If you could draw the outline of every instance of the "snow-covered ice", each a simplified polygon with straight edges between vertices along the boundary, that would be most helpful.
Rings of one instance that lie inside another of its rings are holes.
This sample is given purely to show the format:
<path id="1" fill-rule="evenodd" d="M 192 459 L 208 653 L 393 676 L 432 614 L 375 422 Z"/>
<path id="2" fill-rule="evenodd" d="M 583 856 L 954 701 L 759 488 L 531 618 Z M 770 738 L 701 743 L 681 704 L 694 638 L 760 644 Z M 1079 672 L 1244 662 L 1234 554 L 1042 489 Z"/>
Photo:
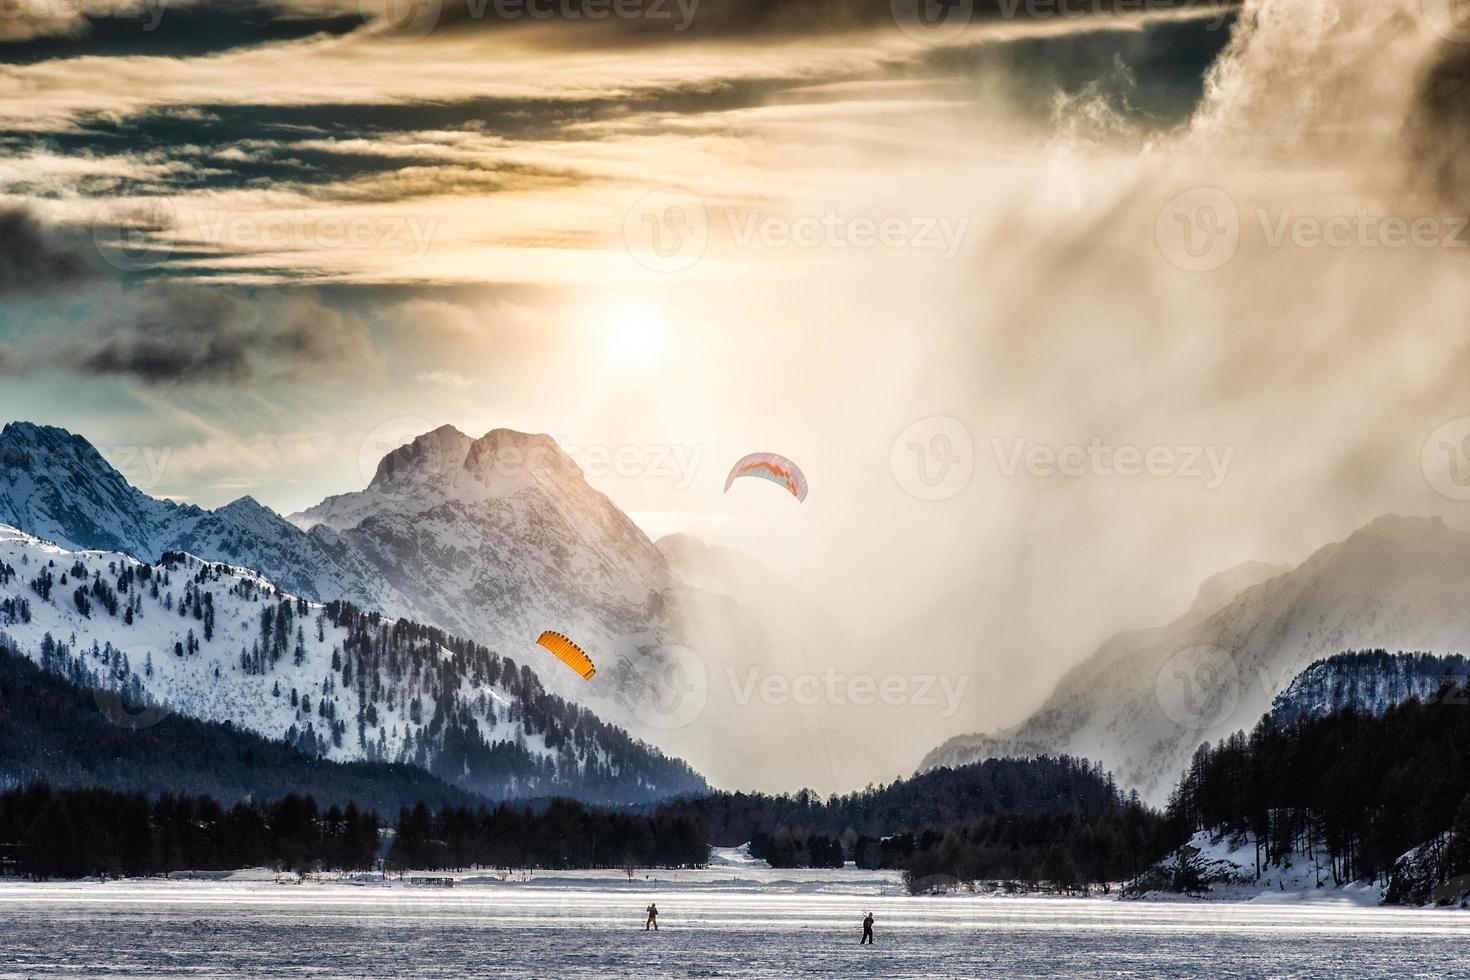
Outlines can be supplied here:
<path id="1" fill-rule="evenodd" d="M 1444 977 L 1452 974 L 1470 937 L 1470 913 L 1364 907 L 1349 901 L 1173 903 L 1122 902 L 1107 898 L 1025 898 L 966 895 L 908 897 L 891 872 L 776 870 L 730 858 L 699 871 L 622 873 L 456 874 L 453 889 L 360 878 L 277 884 L 268 872 L 243 873 L 222 881 L 197 880 L 46 883 L 0 882 L 0 978 L 102 977 L 285 978 L 640 977 L 1192 977 Z M 859 948 L 860 920 L 869 909 L 877 916 L 877 946 Z M 643 931 L 643 910 L 650 900 L 659 903 L 661 932 Z"/>

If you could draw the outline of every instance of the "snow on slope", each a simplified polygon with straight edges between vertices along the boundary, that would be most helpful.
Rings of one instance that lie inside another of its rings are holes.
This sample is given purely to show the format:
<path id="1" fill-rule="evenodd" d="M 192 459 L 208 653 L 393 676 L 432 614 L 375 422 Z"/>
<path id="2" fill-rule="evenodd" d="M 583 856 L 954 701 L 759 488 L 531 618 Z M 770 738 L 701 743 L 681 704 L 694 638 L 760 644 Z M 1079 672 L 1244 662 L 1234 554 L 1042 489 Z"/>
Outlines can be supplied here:
<path id="1" fill-rule="evenodd" d="M 119 551 L 150 562 L 171 549 L 259 570 L 287 590 L 313 598 L 338 598 L 378 609 L 398 610 L 406 601 L 376 580 L 372 568 L 330 535 L 307 535 L 247 496 L 215 511 L 153 498 L 132 487 L 85 439 L 56 428 L 17 422 L 0 429 L 0 522 L 69 548 Z"/>
<path id="2" fill-rule="evenodd" d="M 1347 707 L 1380 716 L 1391 706 L 1415 697 L 1427 703 L 1437 696 L 1448 680 L 1464 687 L 1470 677 L 1470 662 L 1462 655 L 1441 656 L 1425 653 L 1388 653 L 1383 650 L 1345 652 L 1313 663 L 1293 679 L 1289 687 L 1273 701 L 1271 713 L 1278 722 L 1284 724 L 1303 717 L 1319 717 Z"/>
<path id="3" fill-rule="evenodd" d="M 1382 903 L 1384 890 L 1381 884 L 1373 881 L 1350 882 L 1341 886 L 1334 885 L 1330 869 L 1309 853 L 1293 853 L 1278 865 L 1262 864 L 1258 870 L 1255 838 L 1249 834 L 1232 835 L 1209 831 L 1195 832 L 1185 847 L 1195 853 L 1209 890 L 1199 895 L 1187 896 L 1165 891 L 1134 891 L 1132 897 L 1154 900 L 1177 900 L 1188 897 L 1224 901 L 1284 902 L 1315 901 L 1345 902 L 1374 907 Z M 1145 874 L 1133 885 L 1149 880 L 1152 874 Z M 1166 867 L 1173 858 L 1161 862 Z"/>
<path id="4" fill-rule="evenodd" d="M 1470 650 L 1470 533 L 1449 528 L 1439 519 L 1381 517 L 1341 542 L 1323 547 L 1298 567 L 1247 588 L 1205 616 L 1194 610 L 1167 626 L 1117 635 L 1063 677 L 1044 706 L 1017 727 L 997 733 L 959 736 L 930 752 L 920 769 L 960 765 L 994 755 L 1052 753 L 1100 760 L 1125 786 L 1137 788 L 1151 802 L 1162 803 L 1197 745 L 1252 727 L 1297 674 L 1315 660 L 1351 648 Z"/>
<path id="5" fill-rule="evenodd" d="M 413 762 L 471 790 L 498 797 L 560 792 L 592 799 L 642 800 L 699 788 L 703 783 L 679 761 L 665 758 L 574 706 L 546 694 L 534 673 L 481 647 L 337 606 L 326 607 L 278 592 L 265 578 L 252 571 L 175 554 L 153 567 L 114 551 L 70 551 L 9 527 L 0 526 L 0 636 L 6 644 L 80 683 L 116 690 L 203 720 L 226 721 L 340 761 L 364 759 Z M 31 583 L 50 578 L 49 590 Z"/>
<path id="6" fill-rule="evenodd" d="M 549 437 L 498 429 L 477 440 L 444 426 L 386 455 L 368 489 L 331 498 L 288 521 L 248 497 L 214 511 L 153 499 L 134 488 L 82 438 L 52 427 L 13 422 L 0 431 L 0 521 L 68 547 L 118 550 L 149 562 L 171 550 L 257 570 L 285 590 L 315 601 L 345 600 L 390 616 L 426 623 L 499 649 L 535 656 L 534 639 L 547 628 L 575 637 L 599 665 L 599 683 L 589 686 L 571 672 L 547 670 L 543 679 L 550 689 L 647 738 L 663 738 L 659 707 L 672 662 L 668 646 L 690 643 L 679 610 L 705 601 L 672 576 L 661 554 L 628 517 L 586 482 L 577 464 Z"/>

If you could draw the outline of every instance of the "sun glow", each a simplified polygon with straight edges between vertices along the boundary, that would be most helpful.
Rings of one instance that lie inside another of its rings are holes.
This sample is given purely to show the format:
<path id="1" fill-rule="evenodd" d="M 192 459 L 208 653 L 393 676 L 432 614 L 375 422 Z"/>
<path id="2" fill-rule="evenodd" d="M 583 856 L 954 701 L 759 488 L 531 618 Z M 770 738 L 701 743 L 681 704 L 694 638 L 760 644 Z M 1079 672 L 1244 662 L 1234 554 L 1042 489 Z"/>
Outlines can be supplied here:
<path id="1" fill-rule="evenodd" d="M 640 303 L 623 303 L 602 311 L 596 318 L 596 328 L 600 336 L 604 364 L 610 370 L 621 373 L 639 373 L 651 371 L 659 367 L 664 359 L 667 323 L 661 310 Z"/>

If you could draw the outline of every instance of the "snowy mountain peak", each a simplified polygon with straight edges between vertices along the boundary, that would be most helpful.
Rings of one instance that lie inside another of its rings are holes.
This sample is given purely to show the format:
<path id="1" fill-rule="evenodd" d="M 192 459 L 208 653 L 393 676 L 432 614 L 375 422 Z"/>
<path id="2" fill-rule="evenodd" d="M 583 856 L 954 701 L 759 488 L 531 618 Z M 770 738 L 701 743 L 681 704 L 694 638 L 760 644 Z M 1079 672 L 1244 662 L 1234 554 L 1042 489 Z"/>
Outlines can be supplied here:
<path id="1" fill-rule="evenodd" d="M 154 557 L 160 527 L 174 521 L 195 522 L 203 513 L 196 508 L 154 499 L 135 489 L 86 439 L 59 428 L 12 421 L 0 433 L 0 521 L 72 547 L 113 549 Z"/>
<path id="2" fill-rule="evenodd" d="M 585 484 L 582 471 L 550 436 L 543 434 L 532 434 L 506 429 L 495 429 L 474 443 L 464 462 L 464 470 L 471 482 L 464 495 L 499 497 L 514 493 L 535 482 L 543 482 L 575 491 Z"/>
<path id="3" fill-rule="evenodd" d="M 112 483 L 125 483 L 124 479 L 87 440 L 64 429 L 25 422 L 9 422 L 0 431 L 0 470 L 14 478 L 17 473 L 41 474 L 43 470 L 53 469 L 58 462 L 65 465 L 69 477 L 85 476 Z"/>
<path id="4" fill-rule="evenodd" d="M 247 496 L 213 512 L 150 497 L 131 486 L 81 438 L 39 426 L 15 425 L 0 442 L 0 522 L 75 549 L 119 550 L 149 563 L 172 551 L 257 570 L 285 591 L 313 601 L 344 600 L 387 616 L 426 623 L 515 656 L 540 657 L 533 638 L 552 626 L 579 640 L 601 667 L 598 685 L 588 685 L 575 673 L 552 670 L 545 679 L 550 688 L 626 725 L 639 724 L 635 709 L 654 684 L 634 669 L 679 630 L 677 584 L 654 544 L 614 503 L 588 483 L 574 461 L 549 436 L 498 428 L 475 440 L 450 426 L 441 427 L 388 454 L 367 489 L 335 496 L 287 520 Z"/>
<path id="5" fill-rule="evenodd" d="M 335 495 L 288 519 L 305 530 L 322 524 L 341 533 L 356 527 L 371 517 L 384 512 L 420 514 L 450 502 L 473 505 L 514 496 L 533 485 L 558 488 L 574 496 L 593 493 L 576 462 L 549 436 L 498 427 L 475 440 L 448 424 L 420 436 L 387 454 L 380 463 L 373 479 L 365 490 Z"/>
<path id="6" fill-rule="evenodd" d="M 419 436 L 409 443 L 391 451 L 380 461 L 374 477 L 369 485 L 369 489 L 379 489 L 403 482 L 421 483 L 438 481 L 447 477 L 451 479 L 462 468 L 467 454 L 474 440 L 451 425 L 445 425 Z"/>
<path id="7" fill-rule="evenodd" d="M 1232 567 L 1208 577 L 1200 586 L 1186 618 L 1199 620 L 1207 617 L 1228 603 L 1245 590 L 1291 570 L 1291 565 L 1275 565 L 1259 561 L 1250 561 Z"/>
<path id="8" fill-rule="evenodd" d="M 228 512 L 241 514 L 274 513 L 249 495 L 245 495 L 231 502 L 220 508 L 218 512 Z"/>
<path id="9" fill-rule="evenodd" d="M 1335 561 L 1371 561 L 1393 556 L 1399 559 L 1408 558 L 1420 549 L 1426 548 L 1436 553 L 1460 549 L 1470 538 L 1470 533 L 1448 527 L 1440 517 L 1420 517 L 1386 514 L 1376 518 L 1337 544 L 1322 549 L 1314 555 L 1312 560 Z"/>

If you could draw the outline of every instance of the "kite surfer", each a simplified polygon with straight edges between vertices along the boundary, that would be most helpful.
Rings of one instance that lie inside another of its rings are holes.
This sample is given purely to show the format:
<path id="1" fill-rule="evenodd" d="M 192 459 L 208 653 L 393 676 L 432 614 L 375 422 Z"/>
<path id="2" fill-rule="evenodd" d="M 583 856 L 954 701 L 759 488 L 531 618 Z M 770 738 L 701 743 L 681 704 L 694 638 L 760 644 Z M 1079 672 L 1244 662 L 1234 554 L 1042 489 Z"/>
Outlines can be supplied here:
<path id="1" fill-rule="evenodd" d="M 873 944 L 874 940 L 873 929 L 874 917 L 872 913 L 868 912 L 863 920 L 863 931 L 860 945 L 865 943 L 869 944 Z"/>
<path id="2" fill-rule="evenodd" d="M 654 931 L 658 931 L 658 927 L 657 918 L 658 912 L 656 904 L 650 904 L 647 908 L 647 919 L 645 925 L 645 932 L 651 927 Z"/>

